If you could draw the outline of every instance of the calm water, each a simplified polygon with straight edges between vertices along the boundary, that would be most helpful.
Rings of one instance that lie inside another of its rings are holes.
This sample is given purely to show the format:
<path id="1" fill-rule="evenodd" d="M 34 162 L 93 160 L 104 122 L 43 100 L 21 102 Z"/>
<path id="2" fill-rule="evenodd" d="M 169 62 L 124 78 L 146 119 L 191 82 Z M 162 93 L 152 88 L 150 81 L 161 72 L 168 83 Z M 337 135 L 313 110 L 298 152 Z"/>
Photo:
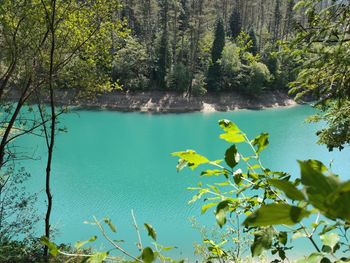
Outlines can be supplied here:
<path id="1" fill-rule="evenodd" d="M 251 137 L 261 132 L 269 132 L 271 145 L 263 155 L 265 166 L 278 170 L 280 169 L 298 175 L 297 159 L 318 159 L 328 164 L 333 160 L 334 171 L 340 173 L 344 179 L 350 177 L 348 166 L 350 159 L 349 149 L 329 153 L 326 148 L 315 144 L 317 139 L 314 133 L 318 126 L 304 123 L 304 119 L 314 111 L 305 105 L 291 108 L 272 109 L 261 111 L 243 111 L 228 113 L 203 113 L 156 115 L 133 113 L 122 113 L 103 111 L 78 111 L 63 116 L 61 123 L 68 128 L 68 133 L 61 133 L 58 137 L 53 166 L 53 179 L 52 183 L 54 200 L 53 224 L 59 231 L 56 237 L 56 242 L 73 242 L 77 240 L 84 240 L 97 233 L 96 228 L 82 223 L 86 220 L 91 220 L 93 215 L 99 218 L 109 216 L 118 228 L 116 239 L 124 239 L 126 248 L 133 248 L 137 238 L 132 223 L 130 211 L 134 209 L 140 227 L 145 222 L 151 223 L 157 231 L 159 244 L 178 246 L 175 254 L 193 259 L 193 243 L 201 238 L 198 231 L 193 229 L 189 220 L 190 216 L 196 216 L 200 224 L 215 225 L 215 221 L 210 210 L 207 216 L 200 216 L 198 205 L 186 205 L 192 194 L 185 188 L 196 185 L 201 179 L 198 175 L 200 170 L 194 172 L 188 171 L 177 174 L 175 167 L 177 162 L 176 158 L 171 157 L 169 153 L 180 150 L 194 149 L 212 159 L 220 159 L 228 145 L 217 138 L 220 133 L 217 122 L 221 118 L 232 119 Z M 41 192 L 43 198 L 45 159 L 23 163 L 33 175 L 27 187 L 32 191 Z M 29 149 L 34 149 L 37 156 L 42 156 L 45 150 L 43 143 L 37 138 L 20 142 Z M 301 242 L 297 253 L 310 249 Z M 45 203 L 43 199 L 38 205 L 39 210 L 43 212 Z M 102 242 L 96 242 L 96 247 L 103 247 Z M 149 240 L 145 235 L 144 244 Z"/>

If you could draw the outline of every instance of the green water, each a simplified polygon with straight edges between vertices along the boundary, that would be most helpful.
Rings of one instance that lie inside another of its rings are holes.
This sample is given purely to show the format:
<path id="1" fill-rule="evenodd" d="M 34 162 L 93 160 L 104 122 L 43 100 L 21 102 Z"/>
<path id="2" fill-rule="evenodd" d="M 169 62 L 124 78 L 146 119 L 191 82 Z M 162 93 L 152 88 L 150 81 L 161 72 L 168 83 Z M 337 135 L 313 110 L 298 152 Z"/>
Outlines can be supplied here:
<path id="1" fill-rule="evenodd" d="M 261 111 L 243 111 L 227 113 L 214 113 L 206 114 L 200 113 L 157 115 L 133 113 L 122 113 L 103 111 L 80 111 L 67 114 L 62 119 L 61 124 L 68 128 L 68 133 L 61 133 L 58 137 L 53 166 L 53 179 L 52 183 L 54 202 L 52 225 L 60 231 L 56 236 L 56 242 L 70 242 L 87 239 L 98 231 L 92 226 L 82 223 L 86 220 L 91 220 L 93 215 L 99 218 L 109 216 L 118 228 L 115 238 L 125 240 L 124 246 L 132 250 L 138 239 L 132 225 L 130 210 L 134 210 L 139 224 L 146 222 L 151 223 L 157 231 L 159 244 L 178 246 L 174 254 L 193 259 L 193 243 L 200 240 L 199 233 L 191 227 L 189 217 L 196 216 L 200 224 L 215 225 L 215 221 L 210 210 L 207 216 L 200 216 L 199 205 L 186 205 L 192 194 L 185 187 L 196 185 L 202 178 L 198 177 L 199 170 L 194 172 L 188 171 L 178 174 L 175 168 L 177 161 L 169 153 L 180 150 L 194 149 L 212 159 L 222 158 L 224 150 L 229 146 L 218 138 L 220 131 L 216 122 L 222 118 L 232 119 L 251 137 L 261 132 L 269 132 L 271 145 L 263 155 L 265 166 L 272 169 L 288 171 L 294 176 L 298 175 L 297 159 L 318 159 L 328 164 L 333 160 L 334 171 L 340 173 L 345 180 L 350 178 L 348 166 L 350 159 L 349 149 L 329 153 L 324 146 L 316 145 L 316 137 L 314 133 L 318 126 L 304 123 L 304 119 L 314 111 L 309 106 L 298 106 L 293 108 L 273 109 Z M 33 175 L 27 187 L 32 191 L 40 192 L 43 196 L 45 159 L 23 163 Z M 45 149 L 42 141 L 36 137 L 20 143 L 27 148 L 35 151 L 36 156 L 42 156 Z M 297 247 L 297 255 L 312 249 L 301 241 Z M 43 215 L 45 204 L 43 199 L 37 205 Z M 95 247 L 105 247 L 101 242 L 96 242 Z M 39 224 L 38 229 L 39 234 L 43 226 Z M 144 244 L 149 240 L 145 235 Z"/>

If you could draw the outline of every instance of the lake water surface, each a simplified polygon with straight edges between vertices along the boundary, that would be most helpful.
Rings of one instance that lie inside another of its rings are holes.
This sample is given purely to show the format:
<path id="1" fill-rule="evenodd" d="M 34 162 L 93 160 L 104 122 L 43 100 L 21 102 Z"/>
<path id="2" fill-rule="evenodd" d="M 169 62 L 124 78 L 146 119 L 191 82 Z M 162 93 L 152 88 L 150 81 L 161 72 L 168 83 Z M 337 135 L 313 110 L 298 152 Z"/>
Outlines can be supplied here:
<path id="1" fill-rule="evenodd" d="M 194 149 L 211 159 L 220 159 L 228 145 L 217 137 L 221 133 L 216 121 L 223 118 L 234 120 L 251 138 L 261 132 L 270 132 L 270 145 L 262 155 L 265 166 L 272 169 L 290 172 L 294 177 L 300 174 L 296 159 L 318 159 L 328 164 L 333 160 L 334 171 L 340 174 L 343 179 L 350 179 L 350 150 L 328 152 L 325 146 L 316 145 L 317 138 L 314 133 L 321 125 L 307 124 L 303 120 L 315 111 L 306 105 L 297 107 L 252 111 L 244 110 L 235 112 L 206 114 L 200 113 L 156 115 L 135 113 L 123 113 L 104 111 L 79 111 L 70 113 L 62 117 L 60 125 L 68 127 L 68 132 L 59 134 L 55 150 L 52 185 L 54 202 L 52 218 L 53 225 L 60 231 L 56 236 L 56 242 L 72 242 L 87 239 L 98 232 L 93 226 L 82 223 L 87 220 L 92 220 L 92 216 L 99 218 L 110 217 L 118 229 L 117 235 L 112 238 L 125 240 L 124 247 L 134 250 L 137 237 L 132 225 L 131 208 L 135 211 L 136 218 L 140 226 L 145 222 L 151 223 L 157 231 L 159 244 L 177 246 L 176 255 L 193 259 L 193 243 L 200 240 L 199 232 L 191 227 L 190 217 L 195 216 L 200 224 L 215 226 L 215 219 L 210 210 L 206 216 L 200 216 L 199 205 L 187 205 L 192 195 L 186 188 L 195 185 L 203 179 L 198 176 L 200 170 L 177 173 L 175 167 L 178 159 L 170 156 L 171 152 L 189 149 Z M 44 186 L 45 159 L 23 163 L 33 176 L 28 184 L 29 190 L 41 192 L 41 199 L 38 205 L 39 212 L 43 213 L 45 206 Z M 31 138 L 20 143 L 29 149 L 35 149 L 36 156 L 44 156 L 45 148 L 42 139 Z M 299 254 L 312 249 L 301 242 L 297 245 Z M 94 245 L 100 249 L 105 246 L 101 240 Z M 149 239 L 144 234 L 144 244 Z M 39 233 L 44 227 L 40 225 L 38 229 Z M 213 180 L 223 180 L 217 177 Z"/>

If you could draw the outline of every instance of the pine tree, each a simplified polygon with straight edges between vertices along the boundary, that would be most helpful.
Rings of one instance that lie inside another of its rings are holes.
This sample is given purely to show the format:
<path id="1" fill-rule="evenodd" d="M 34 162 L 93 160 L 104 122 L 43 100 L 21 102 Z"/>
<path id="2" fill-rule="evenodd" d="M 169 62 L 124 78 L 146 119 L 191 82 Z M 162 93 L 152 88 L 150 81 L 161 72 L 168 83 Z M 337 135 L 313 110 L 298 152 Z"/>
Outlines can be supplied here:
<path id="1" fill-rule="evenodd" d="M 279 38 L 280 34 L 280 30 L 282 17 L 280 7 L 280 0 L 276 0 L 275 5 L 274 16 L 273 31 L 272 29 L 273 35 L 272 41 L 274 42 Z"/>
<path id="2" fill-rule="evenodd" d="M 220 17 L 217 21 L 215 30 L 214 39 L 214 40 L 211 53 L 212 58 L 212 62 L 215 63 L 221 58 L 222 52 L 224 48 L 225 44 L 225 32 L 223 22 L 221 18 Z"/>
<path id="3" fill-rule="evenodd" d="M 225 32 L 223 22 L 221 18 L 220 17 L 217 21 L 215 31 L 214 40 L 212 48 L 211 57 L 212 55 L 212 64 L 209 66 L 207 80 L 208 85 L 208 89 L 212 91 L 215 91 L 220 89 L 221 72 L 221 67 L 218 60 L 221 59 L 223 50 L 225 45 Z"/>
<path id="4" fill-rule="evenodd" d="M 254 56 L 257 55 L 258 51 L 258 47 L 257 40 L 255 32 L 253 28 L 251 28 L 249 32 L 249 38 L 252 43 L 251 44 L 249 48 L 248 47 L 248 52 L 252 53 Z"/>
<path id="5" fill-rule="evenodd" d="M 229 20 L 230 34 L 230 36 L 234 39 L 239 35 L 242 29 L 242 24 L 240 14 L 236 8 L 235 8 L 232 13 Z"/>
<path id="6" fill-rule="evenodd" d="M 162 29 L 160 39 L 157 55 L 155 74 L 154 78 L 156 79 L 157 88 L 164 89 L 166 88 L 166 81 L 165 79 L 167 72 L 169 61 L 169 43 L 168 20 L 168 13 L 169 7 L 168 0 L 159 0 L 160 14 L 160 21 Z"/>
<path id="7" fill-rule="evenodd" d="M 182 0 L 180 1 L 181 5 L 181 8 L 179 18 L 179 29 L 181 32 L 181 34 L 185 34 L 184 33 L 189 27 L 190 14 L 189 13 L 188 0 Z"/>

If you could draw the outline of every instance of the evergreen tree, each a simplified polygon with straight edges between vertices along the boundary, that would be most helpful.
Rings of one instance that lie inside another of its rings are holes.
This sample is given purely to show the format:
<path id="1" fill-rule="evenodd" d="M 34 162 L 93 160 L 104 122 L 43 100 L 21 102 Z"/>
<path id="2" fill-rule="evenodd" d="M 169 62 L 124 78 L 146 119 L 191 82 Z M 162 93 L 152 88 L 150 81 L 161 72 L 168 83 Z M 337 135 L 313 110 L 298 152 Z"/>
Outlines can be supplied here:
<path id="1" fill-rule="evenodd" d="M 163 89 L 166 88 L 166 79 L 165 81 L 168 66 L 169 62 L 169 43 L 168 20 L 168 13 L 169 7 L 168 0 L 159 0 L 160 14 L 160 20 L 162 29 L 158 49 L 156 63 L 155 74 L 154 79 L 156 80 L 157 88 Z"/>
<path id="2" fill-rule="evenodd" d="M 212 62 L 215 63 L 221 58 L 223 49 L 224 49 L 225 43 L 225 32 L 223 22 L 221 18 L 220 17 L 217 21 L 215 30 L 214 39 L 214 40 L 211 53 L 212 58 Z"/>
<path id="3" fill-rule="evenodd" d="M 272 30 L 273 36 L 272 41 L 274 42 L 279 38 L 280 34 L 280 30 L 282 17 L 280 7 L 280 0 L 276 0 L 275 4 L 274 17 L 274 22 Z"/>
<path id="4" fill-rule="evenodd" d="M 182 0 L 180 1 L 181 5 L 181 8 L 179 18 L 179 29 L 181 32 L 181 34 L 185 34 L 184 33 L 189 27 L 190 14 L 189 13 L 188 0 Z"/>
<path id="5" fill-rule="evenodd" d="M 258 50 L 257 40 L 255 32 L 253 28 L 251 28 L 249 32 L 249 38 L 251 42 L 251 44 L 249 48 L 248 47 L 248 52 L 252 53 L 255 57 L 256 54 L 257 56 Z"/>
<path id="6" fill-rule="evenodd" d="M 219 63 L 220 58 L 221 60 L 223 50 L 225 45 L 225 32 L 223 22 L 221 18 L 220 17 L 217 21 L 215 31 L 214 40 L 211 52 L 212 64 L 209 66 L 208 73 L 207 81 L 208 85 L 208 89 L 212 91 L 221 89 L 220 88 L 221 72 L 221 67 Z"/>
<path id="7" fill-rule="evenodd" d="M 236 8 L 235 8 L 232 13 L 229 20 L 230 33 L 230 37 L 231 37 L 234 39 L 239 35 L 242 29 L 242 24 L 240 14 Z"/>

